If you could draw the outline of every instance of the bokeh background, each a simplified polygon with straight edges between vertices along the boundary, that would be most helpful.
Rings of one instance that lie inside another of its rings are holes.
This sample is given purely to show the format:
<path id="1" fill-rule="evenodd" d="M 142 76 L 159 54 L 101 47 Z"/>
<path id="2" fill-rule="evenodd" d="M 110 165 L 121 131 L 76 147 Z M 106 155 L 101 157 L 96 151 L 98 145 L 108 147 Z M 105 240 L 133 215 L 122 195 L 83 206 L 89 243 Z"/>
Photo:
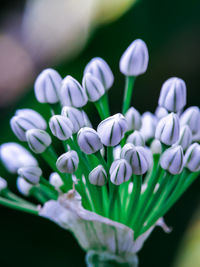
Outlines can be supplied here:
<path id="1" fill-rule="evenodd" d="M 37 104 L 33 91 L 33 83 L 37 74 L 45 67 L 52 67 L 59 71 L 64 78 L 68 73 L 81 81 L 84 67 L 89 60 L 95 56 L 103 57 L 110 65 L 115 75 L 115 83 L 109 94 L 112 113 L 120 110 L 125 78 L 119 72 L 118 64 L 121 54 L 132 41 L 137 38 L 143 39 L 148 45 L 150 57 L 149 66 L 146 74 L 137 79 L 132 104 L 142 113 L 147 110 L 154 111 L 157 105 L 157 101 L 162 83 L 171 76 L 177 76 L 185 80 L 188 90 L 188 105 L 199 105 L 200 91 L 200 0 L 170 0 L 166 1 L 148 0 L 135 1 L 131 0 L 42 0 L 29 1 L 19 0 L 4 0 L 1 5 L 0 14 L 0 129 L 0 143 L 16 140 L 10 129 L 9 120 L 16 108 L 29 107 L 39 110 L 47 114 L 46 106 Z M 20 267 L 45 266 L 51 267 L 60 266 L 84 266 L 84 253 L 79 247 L 72 235 L 46 220 L 0 207 L 0 266 L 5 267 L 22 266 Z M 200 183 L 198 179 L 171 210 L 165 218 L 168 225 L 174 227 L 171 234 L 164 234 L 160 229 L 156 229 L 140 253 L 140 267 L 200 267 L 200 193 Z M 8 174 L 0 164 L 0 175 L 7 178 L 11 187 L 15 192 L 15 177 Z M 87 108 L 94 126 L 98 123 L 98 116 L 90 104 Z M 41 160 L 41 164 L 45 169 L 45 164 Z"/>

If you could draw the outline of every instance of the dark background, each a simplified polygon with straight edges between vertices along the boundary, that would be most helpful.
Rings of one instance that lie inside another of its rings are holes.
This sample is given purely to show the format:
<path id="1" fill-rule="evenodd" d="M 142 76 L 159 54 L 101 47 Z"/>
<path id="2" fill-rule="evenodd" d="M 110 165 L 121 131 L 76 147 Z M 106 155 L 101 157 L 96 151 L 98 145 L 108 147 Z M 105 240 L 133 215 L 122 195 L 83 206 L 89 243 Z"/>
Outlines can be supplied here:
<path id="1" fill-rule="evenodd" d="M 148 44 L 150 59 L 147 73 L 137 79 L 134 93 L 133 104 L 141 113 L 147 110 L 155 111 L 160 88 L 164 80 L 172 76 L 177 76 L 185 80 L 188 90 L 188 105 L 195 105 L 199 106 L 200 62 L 200 1 L 196 0 L 191 1 L 167 0 L 169 1 L 143 0 L 126 13 L 123 17 L 111 24 L 98 29 L 91 37 L 87 46 L 81 54 L 71 62 L 63 63 L 55 67 L 64 76 L 69 73 L 80 81 L 85 64 L 93 57 L 98 56 L 103 57 L 110 65 L 115 75 L 115 83 L 109 94 L 111 105 L 112 113 L 120 111 L 124 85 L 124 78 L 119 72 L 118 64 L 121 54 L 134 39 L 141 38 Z M 47 220 L 0 207 L 0 266 L 4 267 L 22 266 L 39 266 L 84 266 L 84 252 L 80 250 L 79 246 L 73 236 Z M 140 260 L 140 267 L 167 267 L 171 266 L 185 231 L 199 202 L 199 181 L 196 181 L 188 191 L 166 216 L 166 221 L 168 225 L 173 227 L 174 231 L 170 234 L 164 234 L 161 229 L 156 229 L 139 254 Z M 17 107 L 30 107 L 35 108 L 37 104 L 32 91 L 29 92 L 14 106 L 10 106 L 1 110 L 1 130 L 0 134 L 1 142 L 16 140 L 9 128 L 9 119 Z M 8 10 L 13 5 L 13 1 L 3 1 L 1 12 Z M 98 118 L 89 105 L 91 120 L 96 124 Z M 12 188 L 14 186 L 14 177 L 7 175 Z M 18 8 L 23 8 L 23 1 L 14 1 Z M 5 170 L 1 166 L 1 176 L 6 175 Z"/>

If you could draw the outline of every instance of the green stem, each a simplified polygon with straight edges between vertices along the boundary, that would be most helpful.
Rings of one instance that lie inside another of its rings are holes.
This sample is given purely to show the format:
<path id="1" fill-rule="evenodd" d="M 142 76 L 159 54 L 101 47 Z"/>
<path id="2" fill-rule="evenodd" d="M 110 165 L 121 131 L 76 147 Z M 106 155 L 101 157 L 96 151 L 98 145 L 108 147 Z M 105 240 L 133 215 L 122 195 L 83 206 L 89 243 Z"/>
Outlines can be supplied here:
<path id="1" fill-rule="evenodd" d="M 94 155 L 99 161 L 106 171 L 107 173 L 108 171 L 108 167 L 105 160 L 101 154 L 100 151 L 97 151 Z"/>
<path id="2" fill-rule="evenodd" d="M 125 90 L 124 95 L 123 106 L 122 110 L 122 114 L 125 114 L 129 108 L 130 106 L 131 100 L 133 89 L 134 84 L 135 80 L 136 77 L 132 76 L 126 76 Z"/>
<path id="3" fill-rule="evenodd" d="M 48 201 L 48 198 L 45 196 L 43 194 L 40 189 L 41 188 L 39 188 L 35 186 L 36 187 L 32 187 L 32 189 L 30 191 L 30 195 L 37 199 L 39 202 L 43 204 Z"/>
<path id="4" fill-rule="evenodd" d="M 14 202 L 10 200 L 5 199 L 1 197 L 0 198 L 0 204 L 7 207 L 17 210 L 25 212 L 36 215 L 38 215 L 38 212 L 37 207 L 32 207 L 28 205 L 20 203 Z"/>
<path id="5" fill-rule="evenodd" d="M 102 98 L 101 97 L 98 101 L 94 102 L 94 104 L 98 112 L 101 119 L 102 120 L 103 120 L 107 117 L 106 108 L 105 110 L 104 106 L 102 102 Z"/>
<path id="6" fill-rule="evenodd" d="M 105 111 L 106 117 L 109 117 L 110 115 L 109 102 L 108 97 L 108 93 L 107 92 L 102 96 L 101 100 L 102 98 L 102 105 Z"/>
<path id="7" fill-rule="evenodd" d="M 34 207 L 34 206 L 31 202 L 27 201 L 24 199 L 11 192 L 10 190 L 6 188 L 7 189 L 2 190 L 1 195 L 2 193 L 2 196 L 11 200 L 17 202 L 24 204 L 29 205 L 32 207 Z"/>
<path id="8" fill-rule="evenodd" d="M 113 161 L 113 147 L 109 147 L 108 145 L 107 150 L 107 163 L 108 169 L 109 169 Z"/>

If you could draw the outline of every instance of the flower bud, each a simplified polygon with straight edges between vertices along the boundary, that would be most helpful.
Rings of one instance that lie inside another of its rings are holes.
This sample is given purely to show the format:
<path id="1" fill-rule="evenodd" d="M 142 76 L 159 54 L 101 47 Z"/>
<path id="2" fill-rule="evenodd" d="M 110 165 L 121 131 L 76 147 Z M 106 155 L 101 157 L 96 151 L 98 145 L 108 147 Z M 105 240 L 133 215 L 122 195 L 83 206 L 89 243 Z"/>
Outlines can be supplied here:
<path id="1" fill-rule="evenodd" d="M 53 135 L 57 137 L 60 140 L 65 140 L 69 139 L 72 135 L 73 125 L 71 121 L 66 117 L 61 115 L 56 115 L 52 116 L 49 122 L 49 126 Z"/>
<path id="2" fill-rule="evenodd" d="M 60 98 L 60 91 L 62 79 L 58 72 L 54 70 L 49 68 L 42 71 L 37 78 L 34 85 L 35 95 L 38 102 L 43 103 L 51 103 L 51 104 L 59 102 Z"/>
<path id="3" fill-rule="evenodd" d="M 159 120 L 164 117 L 168 115 L 168 111 L 163 107 L 159 106 L 156 108 L 155 114 L 158 119 Z"/>
<path id="4" fill-rule="evenodd" d="M 128 128 L 127 130 L 129 131 L 134 130 L 138 130 L 140 129 L 142 124 L 141 117 L 140 113 L 133 107 L 130 107 L 126 113 L 125 115 L 125 119 L 126 119 L 128 124 Z"/>
<path id="5" fill-rule="evenodd" d="M 200 134 L 200 110 L 197 106 L 194 106 L 187 108 L 182 114 L 180 118 L 180 122 L 182 126 L 183 125 L 187 124 L 190 128 L 190 131 L 191 129 L 193 135 L 195 135 Z"/>
<path id="6" fill-rule="evenodd" d="M 36 128 L 45 130 L 47 126 L 46 122 L 41 115 L 37 112 L 33 110 L 29 109 L 23 109 L 17 111 L 15 117 L 14 115 L 10 121 L 10 123 L 12 130 L 17 137 L 20 141 L 26 141 L 26 132 L 27 130 Z"/>
<path id="7" fill-rule="evenodd" d="M 5 143 L 0 146 L 0 158 L 2 162 L 5 166 L 8 171 L 12 173 L 17 173 L 17 171 L 20 167 L 31 166 L 36 166 L 38 165 L 37 161 L 31 154 L 31 153 L 22 146 L 16 143 L 11 142 L 9 143 Z"/>
<path id="8" fill-rule="evenodd" d="M 200 145 L 197 143 L 195 143 L 191 145 L 187 150 L 184 158 L 185 166 L 186 167 L 192 172 L 195 172 L 200 171 Z"/>
<path id="9" fill-rule="evenodd" d="M 101 140 L 102 143 L 107 146 L 114 146 L 118 144 L 124 136 L 125 132 L 126 132 L 128 127 L 127 122 L 125 118 L 122 114 L 119 113 L 117 114 L 107 118 L 101 122 L 98 126 L 97 131 Z"/>
<path id="10" fill-rule="evenodd" d="M 142 116 L 142 126 L 140 130 L 140 131 L 142 134 L 146 142 L 147 141 L 151 139 L 154 138 L 156 126 L 157 124 L 157 119 L 153 114 L 149 112 L 145 112 Z"/>
<path id="11" fill-rule="evenodd" d="M 72 150 L 63 154 L 57 159 L 56 164 L 58 170 L 63 173 L 73 173 L 77 170 L 79 161 L 78 155 L 76 151 Z"/>
<path id="12" fill-rule="evenodd" d="M 155 138 L 151 144 L 150 148 L 152 153 L 155 154 L 161 154 L 162 152 L 162 146 L 160 141 L 156 139 Z"/>
<path id="13" fill-rule="evenodd" d="M 110 89 L 113 84 L 114 78 L 113 74 L 110 68 L 107 63 L 103 59 L 99 57 L 95 57 L 87 64 L 84 71 L 84 75 L 89 72 L 90 73 L 96 77 L 103 85 L 105 89 L 106 90 Z"/>
<path id="14" fill-rule="evenodd" d="M 88 127 L 83 127 L 85 128 L 80 129 L 77 136 L 77 141 L 82 151 L 87 154 L 91 154 L 96 152 L 100 150 L 103 146 L 99 137 L 98 133 L 93 129 Z"/>
<path id="15" fill-rule="evenodd" d="M 157 125 L 155 135 L 156 139 L 159 139 L 163 144 L 167 145 L 171 145 L 177 142 L 179 138 L 180 130 L 180 126 L 179 119 L 177 115 L 173 113 L 170 113 L 170 114 L 160 120 Z"/>
<path id="16" fill-rule="evenodd" d="M 89 101 L 94 102 L 98 100 L 104 95 L 105 91 L 103 84 L 100 81 L 100 80 L 90 73 L 86 73 L 83 78 L 82 84 L 84 89 L 85 89 Z"/>
<path id="17" fill-rule="evenodd" d="M 42 130 L 38 129 L 31 129 L 26 132 L 26 138 L 29 146 L 32 151 L 37 154 L 42 153 L 45 151 L 48 146 L 50 146 L 51 142 L 51 138 L 49 134 L 46 132 Z"/>
<path id="18" fill-rule="evenodd" d="M 192 142 L 192 133 L 188 125 L 183 125 L 180 130 L 180 135 L 179 139 L 177 143 L 177 145 L 181 145 L 183 149 L 184 150 L 188 148 L 188 147 Z"/>
<path id="19" fill-rule="evenodd" d="M 59 174 L 55 172 L 54 172 L 50 174 L 49 180 L 50 184 L 54 186 L 58 191 L 59 189 L 63 184 L 63 182 Z"/>
<path id="20" fill-rule="evenodd" d="M 6 189 L 8 185 L 6 180 L 4 178 L 0 177 L 0 194 L 2 190 Z"/>
<path id="21" fill-rule="evenodd" d="M 81 128 L 85 126 L 84 116 L 83 115 L 82 111 L 80 111 L 80 110 L 73 107 L 68 106 L 64 106 L 62 109 L 62 111 L 61 115 L 66 117 L 72 122 L 73 128 L 73 133 L 77 133 Z"/>
<path id="22" fill-rule="evenodd" d="M 113 157 L 116 161 L 116 159 L 120 159 L 121 147 L 121 145 L 118 145 L 114 147 L 113 150 Z"/>
<path id="23" fill-rule="evenodd" d="M 22 167 L 18 169 L 18 174 L 21 178 L 22 177 L 30 183 L 33 184 L 38 184 L 40 179 L 41 174 L 42 176 L 42 171 L 39 167 L 35 166 L 29 166 L 27 167 Z"/>
<path id="24" fill-rule="evenodd" d="M 183 151 L 182 147 L 178 145 L 177 147 L 176 145 L 171 147 L 166 150 L 165 151 L 161 156 L 160 160 L 160 164 L 163 169 L 166 170 L 172 174 L 177 174 L 181 173 L 184 165 L 183 160 Z"/>
<path id="25" fill-rule="evenodd" d="M 124 182 L 128 181 L 130 178 L 132 174 L 132 169 L 129 163 L 124 159 L 118 159 L 114 161 L 111 166 L 110 169 L 109 174 L 110 172 L 110 179 L 113 184 L 118 185 L 122 184 Z"/>
<path id="26" fill-rule="evenodd" d="M 146 72 L 148 65 L 149 58 L 147 46 L 146 46 L 145 42 L 140 39 L 135 39 L 137 40 L 133 41 L 125 51 L 122 56 L 120 60 L 120 70 L 124 75 L 129 76 L 137 76 L 142 74 Z"/>
<path id="27" fill-rule="evenodd" d="M 142 134 L 138 131 L 134 131 L 131 135 L 128 136 L 126 143 L 131 143 L 136 146 L 145 146 L 145 142 Z"/>
<path id="28" fill-rule="evenodd" d="M 63 105 L 76 107 L 79 108 L 85 106 L 88 100 L 85 91 L 82 87 L 79 82 L 69 75 L 65 77 L 62 83 L 61 92 L 61 100 L 63 104 Z"/>
<path id="29" fill-rule="evenodd" d="M 97 167 L 92 170 L 89 174 L 89 177 L 88 177 L 91 184 L 98 186 L 102 186 L 105 185 L 105 184 L 107 180 L 107 174 L 105 170 L 102 165 L 98 165 Z"/>
<path id="30" fill-rule="evenodd" d="M 30 195 L 30 191 L 33 187 L 33 185 L 28 182 L 23 178 L 22 177 L 18 177 L 16 182 L 17 188 L 20 193 L 25 196 L 29 196 Z"/>
<path id="31" fill-rule="evenodd" d="M 167 109 L 168 111 L 173 112 L 177 112 L 181 110 L 186 104 L 186 87 L 185 83 L 182 79 L 175 77 L 173 77 L 164 82 L 164 83 L 162 86 L 159 99 L 159 105 Z"/>
<path id="32" fill-rule="evenodd" d="M 132 168 L 133 173 L 137 175 L 141 175 L 147 172 L 150 167 L 151 167 L 152 161 L 152 156 L 151 152 L 147 151 L 144 147 L 140 146 L 134 146 L 133 144 L 129 143 L 122 148 L 122 149 L 120 157 L 126 159 L 130 164 Z"/>
<path id="33" fill-rule="evenodd" d="M 81 110 L 82 116 L 83 114 L 84 126 L 86 127 L 93 128 L 92 124 L 91 124 L 90 120 L 87 115 L 85 111 L 83 110 Z"/>

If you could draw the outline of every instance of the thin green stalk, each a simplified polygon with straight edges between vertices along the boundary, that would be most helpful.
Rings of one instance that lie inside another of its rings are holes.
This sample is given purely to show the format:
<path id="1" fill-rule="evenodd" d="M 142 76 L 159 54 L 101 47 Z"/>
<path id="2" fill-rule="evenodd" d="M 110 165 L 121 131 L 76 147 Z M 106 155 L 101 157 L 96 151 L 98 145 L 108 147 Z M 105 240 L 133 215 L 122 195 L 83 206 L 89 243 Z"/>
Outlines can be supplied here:
<path id="1" fill-rule="evenodd" d="M 108 97 L 108 93 L 107 92 L 102 96 L 101 100 L 102 100 L 103 109 L 104 107 L 106 117 L 109 117 L 110 116 L 109 103 Z"/>
<path id="2" fill-rule="evenodd" d="M 37 207 L 33 207 L 25 204 L 14 202 L 10 200 L 2 198 L 1 196 L 0 199 L 0 204 L 7 207 L 17 210 L 25 212 L 36 215 L 38 215 L 38 212 Z"/>
<path id="3" fill-rule="evenodd" d="M 107 150 L 107 165 L 109 169 L 113 161 L 113 147 L 109 147 L 108 145 Z"/>
<path id="4" fill-rule="evenodd" d="M 46 196 L 43 196 L 45 195 L 41 192 L 40 188 L 39 188 L 35 186 L 36 187 L 32 187 L 32 189 L 30 191 L 30 195 L 37 199 L 39 202 L 43 204 L 49 200 Z"/>
<path id="5" fill-rule="evenodd" d="M 41 191 L 45 196 L 46 194 L 46 196 L 50 201 L 50 199 L 57 200 L 58 198 L 58 192 L 56 190 L 52 191 L 52 189 L 51 189 L 45 185 L 44 184 L 40 184 L 39 187 Z"/>
<path id="6" fill-rule="evenodd" d="M 106 113 L 106 109 L 105 111 L 104 107 L 102 103 L 102 101 L 100 98 L 98 101 L 94 102 L 94 104 L 98 112 L 101 119 L 102 120 L 103 120 L 107 117 Z"/>
<path id="7" fill-rule="evenodd" d="M 107 172 L 108 172 L 108 168 L 107 164 L 105 160 L 101 154 L 100 151 L 96 151 L 98 152 L 94 153 L 94 155 L 99 161 L 106 171 Z"/>
<path id="8" fill-rule="evenodd" d="M 24 204 L 29 205 L 33 207 L 35 206 L 30 202 L 20 197 L 13 193 L 7 188 L 3 190 L 2 189 L 1 195 L 2 193 L 2 196 L 11 200 L 17 202 Z"/>
<path id="9" fill-rule="evenodd" d="M 127 225 L 132 226 L 132 222 L 134 221 L 135 210 L 136 211 L 140 197 L 141 192 L 142 180 L 142 175 L 133 175 L 133 188 L 130 199 L 129 200 L 127 212 L 127 219 L 126 224 L 129 224 Z"/>
<path id="10" fill-rule="evenodd" d="M 123 103 L 122 114 L 125 114 L 129 108 L 130 106 L 131 100 L 133 89 L 134 84 L 135 80 L 136 77 L 132 76 L 126 76 L 125 88 L 124 97 Z"/>

